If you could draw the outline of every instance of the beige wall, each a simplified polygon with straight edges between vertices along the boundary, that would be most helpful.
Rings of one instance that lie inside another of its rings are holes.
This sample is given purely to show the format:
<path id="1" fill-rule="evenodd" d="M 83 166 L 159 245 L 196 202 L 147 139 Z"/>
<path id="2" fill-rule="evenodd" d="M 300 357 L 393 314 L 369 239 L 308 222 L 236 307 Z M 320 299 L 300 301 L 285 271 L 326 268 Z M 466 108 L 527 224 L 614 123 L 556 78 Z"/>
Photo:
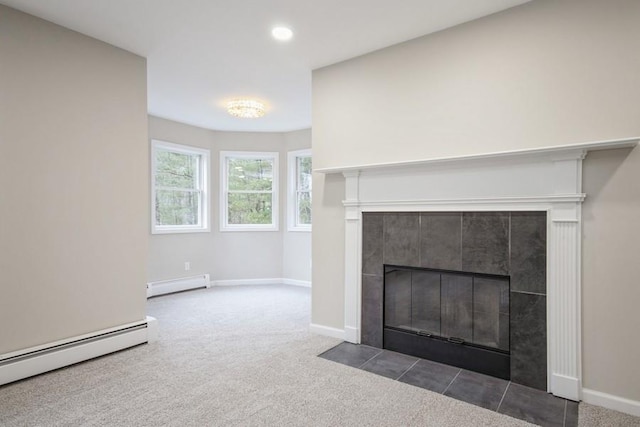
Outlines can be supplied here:
<path id="1" fill-rule="evenodd" d="M 640 346 L 637 339 L 640 328 L 640 316 L 638 308 L 640 301 L 640 176 L 640 146 L 632 150 L 623 149 L 589 153 L 584 163 L 583 190 L 587 195 L 583 208 L 583 366 L 585 387 L 635 400 L 640 402 L 640 370 L 637 365 L 640 358 Z"/>
<path id="2" fill-rule="evenodd" d="M 286 228 L 286 165 L 289 146 L 295 149 L 311 146 L 310 131 L 293 132 L 289 134 L 276 133 L 223 132 L 204 129 L 156 117 L 149 116 L 149 135 L 151 139 L 157 139 L 175 143 L 195 146 L 211 150 L 211 233 L 164 234 L 151 235 L 147 277 L 149 281 L 163 280 L 207 273 L 211 274 L 211 280 L 230 280 L 243 279 L 284 278 L 300 280 L 310 280 L 310 235 L 306 241 L 294 237 L 288 238 Z M 220 151 L 279 151 L 280 219 L 280 232 L 220 232 L 219 215 Z M 185 271 L 183 265 L 187 261 L 191 263 L 191 271 Z M 298 251 L 291 255 L 291 250 L 285 251 L 285 246 L 289 249 L 295 247 Z M 303 259 L 306 251 L 307 258 Z"/>
<path id="3" fill-rule="evenodd" d="M 143 58 L 31 16 L 0 5 L 0 326 L 0 354 L 131 322 L 145 319 L 145 261 L 147 253 L 148 207 L 148 163 L 146 103 L 146 63 Z"/>
<path id="4" fill-rule="evenodd" d="M 311 232 L 305 231 L 297 231 L 283 233 L 283 277 L 288 278 L 293 278 L 311 283 Z M 296 150 L 307 149 L 311 147 L 311 129 L 289 132 L 284 134 L 286 151 L 292 151 Z M 285 215 L 285 226 L 287 220 Z"/>
<path id="5" fill-rule="evenodd" d="M 634 0 L 598 1 L 557 1 L 537 0 L 517 8 L 313 72 L 313 134 L 314 168 L 334 167 L 548 146 L 628 137 L 640 135 L 640 25 L 640 3 Z M 613 254 L 596 259 L 591 243 L 602 233 L 611 236 L 604 242 L 627 254 L 640 254 L 639 239 L 615 239 L 625 234 L 630 224 L 610 220 L 617 210 L 608 205 L 612 199 L 630 215 L 640 217 L 637 193 L 617 189 L 621 180 L 640 183 L 640 159 L 637 152 L 623 159 L 614 180 L 605 176 L 610 172 L 606 154 L 598 153 L 588 159 L 585 169 L 587 191 L 598 179 L 614 186 L 586 203 L 586 212 L 600 212 L 601 218 L 585 219 L 584 292 L 584 386 L 640 401 L 640 372 L 631 361 L 640 359 L 640 342 L 616 340 L 621 336 L 634 336 L 639 324 L 633 310 L 619 311 L 615 317 L 602 315 L 613 309 L 613 299 L 599 299 L 610 273 L 619 279 L 620 299 L 637 302 L 637 269 L 620 265 Z M 343 328 L 344 240 L 340 232 L 344 221 L 341 206 L 341 177 L 314 173 L 313 290 L 312 322 L 336 328 Z M 618 356 L 622 346 L 627 355 Z"/>

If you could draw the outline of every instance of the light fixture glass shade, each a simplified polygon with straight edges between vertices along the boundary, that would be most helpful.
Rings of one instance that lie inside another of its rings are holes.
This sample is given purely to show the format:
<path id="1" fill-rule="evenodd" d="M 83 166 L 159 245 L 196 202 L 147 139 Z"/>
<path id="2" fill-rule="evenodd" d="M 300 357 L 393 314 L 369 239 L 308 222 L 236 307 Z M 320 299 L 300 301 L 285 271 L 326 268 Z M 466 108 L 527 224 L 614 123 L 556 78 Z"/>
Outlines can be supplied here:
<path id="1" fill-rule="evenodd" d="M 265 107 L 263 103 L 255 100 L 247 99 L 235 99 L 227 102 L 227 110 L 229 114 L 235 117 L 242 118 L 257 118 L 261 117 L 265 115 Z"/>

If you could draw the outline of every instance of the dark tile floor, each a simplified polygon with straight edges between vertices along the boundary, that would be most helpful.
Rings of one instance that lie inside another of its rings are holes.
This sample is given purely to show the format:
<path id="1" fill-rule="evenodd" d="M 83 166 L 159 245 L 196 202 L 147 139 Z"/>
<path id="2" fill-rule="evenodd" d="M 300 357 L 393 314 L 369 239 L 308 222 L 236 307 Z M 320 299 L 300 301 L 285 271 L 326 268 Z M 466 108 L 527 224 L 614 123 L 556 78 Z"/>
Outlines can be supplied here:
<path id="1" fill-rule="evenodd" d="M 458 368 L 386 350 L 344 342 L 318 356 L 347 365 L 426 389 L 497 412 L 543 426 L 573 427 L 578 425 L 578 403 L 556 397 L 548 393 L 503 380 Z"/>

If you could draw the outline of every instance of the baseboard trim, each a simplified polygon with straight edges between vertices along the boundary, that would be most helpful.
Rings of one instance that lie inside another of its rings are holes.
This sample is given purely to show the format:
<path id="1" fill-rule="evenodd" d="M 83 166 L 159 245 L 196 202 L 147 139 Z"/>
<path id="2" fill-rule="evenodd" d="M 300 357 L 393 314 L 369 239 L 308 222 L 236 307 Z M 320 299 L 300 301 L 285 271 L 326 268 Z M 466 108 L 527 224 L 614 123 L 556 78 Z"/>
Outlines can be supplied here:
<path id="1" fill-rule="evenodd" d="M 261 278 L 257 279 L 239 279 L 217 280 L 210 281 L 212 286 L 230 286 L 253 285 L 273 285 L 282 284 L 282 279 L 274 278 Z"/>
<path id="2" fill-rule="evenodd" d="M 551 374 L 551 385 L 550 389 L 553 395 L 575 401 L 580 401 L 581 384 L 578 378 L 557 374 Z"/>
<path id="3" fill-rule="evenodd" d="M 312 286 L 310 281 L 306 281 L 294 279 L 292 279 L 282 278 L 282 283 L 286 285 L 298 286 L 311 288 L 311 286 Z"/>
<path id="4" fill-rule="evenodd" d="M 590 404 L 614 410 L 632 415 L 640 418 L 640 401 L 636 401 L 605 393 L 589 389 L 583 388 L 582 391 L 582 397 L 584 402 Z"/>
<path id="5" fill-rule="evenodd" d="M 343 340 L 345 339 L 345 331 L 340 329 L 312 323 L 309 327 L 310 332 L 320 335 L 336 338 Z"/>
<path id="6" fill-rule="evenodd" d="M 155 318 L 148 317 L 143 321 L 131 323 L 95 332 L 18 351 L 0 355 L 0 385 L 6 384 L 101 356 L 144 343 L 157 340 L 157 323 Z"/>
<path id="7" fill-rule="evenodd" d="M 278 285 L 282 284 L 289 285 L 307 287 L 311 287 L 311 282 L 293 279 L 281 278 L 260 278 L 256 279 L 239 279 L 219 280 L 215 280 L 211 281 L 211 286 L 229 286 L 252 285 Z"/>
<path id="8" fill-rule="evenodd" d="M 360 336 L 359 329 L 352 327 L 348 327 L 346 326 L 344 330 L 345 337 L 344 340 L 354 344 L 360 344 Z"/>

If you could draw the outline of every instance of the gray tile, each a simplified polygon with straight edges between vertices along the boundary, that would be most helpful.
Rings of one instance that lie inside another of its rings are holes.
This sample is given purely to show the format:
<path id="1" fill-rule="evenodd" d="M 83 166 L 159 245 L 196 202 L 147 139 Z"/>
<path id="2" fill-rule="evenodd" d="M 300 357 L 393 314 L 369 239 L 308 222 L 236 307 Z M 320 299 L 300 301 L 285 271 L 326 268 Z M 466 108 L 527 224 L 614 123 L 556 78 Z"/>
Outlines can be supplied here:
<path id="1" fill-rule="evenodd" d="M 530 292 L 546 294 L 546 265 L 547 227 L 546 212 L 513 212 L 511 216 L 511 249 L 510 262 L 511 284 L 512 290 L 516 290 Z"/>
<path id="2" fill-rule="evenodd" d="M 449 387 L 444 393 L 444 395 L 495 411 L 498 407 L 508 383 L 508 381 L 488 376 L 473 372 L 462 370 Z"/>
<path id="3" fill-rule="evenodd" d="M 567 403 L 565 415 L 565 422 L 564 427 L 574 427 L 578 426 L 578 420 L 579 406 L 578 402 L 568 400 Z"/>
<path id="4" fill-rule="evenodd" d="M 422 359 L 421 359 L 416 364 L 399 379 L 399 381 L 439 393 L 443 393 L 461 369 Z"/>
<path id="5" fill-rule="evenodd" d="M 527 294 L 516 292 L 511 292 L 511 380 L 516 383 L 546 391 L 547 362 L 546 313 L 546 297 L 542 295 Z"/>
<path id="6" fill-rule="evenodd" d="M 362 282 L 362 332 L 361 338 L 363 344 L 379 348 L 382 348 L 383 328 L 382 320 L 383 308 L 383 281 L 381 276 L 362 275 Z"/>
<path id="7" fill-rule="evenodd" d="M 360 369 L 393 379 L 397 379 L 415 363 L 418 361 L 418 358 L 399 353 L 393 352 L 385 349 L 384 351 L 363 365 Z"/>
<path id="8" fill-rule="evenodd" d="M 541 426 L 551 426 L 563 427 L 564 423 L 565 409 L 566 401 L 545 392 L 516 384 L 511 383 L 508 388 L 498 412 Z"/>
<path id="9" fill-rule="evenodd" d="M 346 342 L 344 342 L 334 347 L 319 355 L 319 357 L 353 367 L 359 367 L 361 366 L 370 359 L 380 353 L 383 350 L 364 345 L 358 345 Z"/>
<path id="10" fill-rule="evenodd" d="M 441 301 L 442 305 L 441 310 L 441 326 L 442 336 L 461 338 L 467 341 L 473 341 L 473 319 L 472 315 L 473 305 L 473 298 L 472 277 L 463 275 L 451 274 L 446 273 L 441 275 Z"/>
<path id="11" fill-rule="evenodd" d="M 383 218 L 384 214 L 380 213 L 363 213 L 362 259 L 362 272 L 365 274 L 373 274 L 382 276 L 383 272 Z"/>
<path id="12" fill-rule="evenodd" d="M 449 213 L 445 212 L 421 213 L 420 240 L 420 266 L 439 269 L 456 270 L 458 271 L 462 269 L 461 260 L 461 251 L 462 213 L 458 212 Z"/>
<path id="13" fill-rule="evenodd" d="M 509 274 L 509 213 L 493 212 L 464 212 L 463 216 L 462 239 L 462 270 L 472 272 L 505 275 Z"/>
<path id="14" fill-rule="evenodd" d="M 384 231 L 383 260 L 385 264 L 389 264 L 407 266 L 419 266 L 419 213 L 384 213 Z"/>

